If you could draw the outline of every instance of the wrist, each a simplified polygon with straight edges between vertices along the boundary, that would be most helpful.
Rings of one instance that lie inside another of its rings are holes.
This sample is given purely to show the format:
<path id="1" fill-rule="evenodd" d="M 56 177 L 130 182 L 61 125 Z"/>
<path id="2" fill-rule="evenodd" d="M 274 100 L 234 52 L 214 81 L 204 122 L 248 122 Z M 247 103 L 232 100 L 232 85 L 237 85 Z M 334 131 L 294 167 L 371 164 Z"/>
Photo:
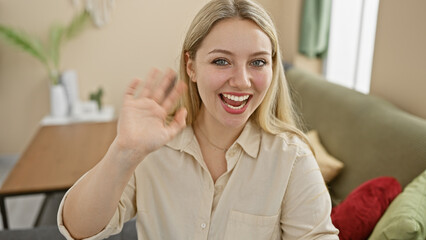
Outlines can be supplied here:
<path id="1" fill-rule="evenodd" d="M 116 137 L 110 146 L 106 155 L 107 155 L 107 159 L 115 164 L 121 169 L 125 171 L 128 171 L 133 172 L 134 170 L 139 164 L 148 154 L 138 149 L 133 149 L 124 147 L 119 141 L 118 141 Z"/>

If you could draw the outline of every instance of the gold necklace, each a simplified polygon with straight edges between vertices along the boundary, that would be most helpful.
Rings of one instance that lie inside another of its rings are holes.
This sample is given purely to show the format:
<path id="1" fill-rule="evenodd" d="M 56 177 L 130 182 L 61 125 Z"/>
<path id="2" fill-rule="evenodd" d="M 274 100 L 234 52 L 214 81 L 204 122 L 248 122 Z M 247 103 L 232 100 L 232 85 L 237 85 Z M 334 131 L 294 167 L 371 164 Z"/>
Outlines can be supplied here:
<path id="1" fill-rule="evenodd" d="M 206 139 L 208 143 L 216 149 L 221 151 L 225 152 L 229 149 L 227 148 L 222 148 L 211 142 L 207 136 L 206 136 L 202 130 L 198 125 L 194 124 L 194 126 L 196 126 L 199 130 L 202 136 Z"/>

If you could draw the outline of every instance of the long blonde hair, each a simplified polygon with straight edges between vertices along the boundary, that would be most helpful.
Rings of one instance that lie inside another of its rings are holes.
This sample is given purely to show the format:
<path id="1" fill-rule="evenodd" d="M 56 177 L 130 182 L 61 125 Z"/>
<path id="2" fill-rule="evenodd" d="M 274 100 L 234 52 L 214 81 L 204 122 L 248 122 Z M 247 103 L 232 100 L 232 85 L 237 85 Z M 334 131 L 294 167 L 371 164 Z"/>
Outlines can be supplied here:
<path id="1" fill-rule="evenodd" d="M 179 107 L 185 107 L 188 112 L 186 121 L 189 126 L 194 122 L 199 112 L 202 102 L 197 89 L 196 83 L 192 82 L 186 71 L 186 55 L 188 52 L 190 59 L 195 59 L 196 53 L 202 42 L 216 23 L 222 20 L 232 18 L 240 18 L 250 20 L 257 24 L 268 36 L 272 45 L 272 61 L 273 75 L 271 84 L 261 104 L 252 115 L 251 118 L 265 131 L 272 134 L 279 134 L 285 132 L 289 132 L 297 135 L 307 142 L 305 136 L 296 126 L 296 115 L 293 108 L 286 79 L 285 79 L 277 33 L 272 20 L 266 11 L 258 4 L 250 0 L 212 0 L 203 7 L 196 16 L 190 26 L 185 39 L 181 53 L 180 68 L 180 79 L 184 81 L 188 86 L 188 91 L 181 100 Z"/>

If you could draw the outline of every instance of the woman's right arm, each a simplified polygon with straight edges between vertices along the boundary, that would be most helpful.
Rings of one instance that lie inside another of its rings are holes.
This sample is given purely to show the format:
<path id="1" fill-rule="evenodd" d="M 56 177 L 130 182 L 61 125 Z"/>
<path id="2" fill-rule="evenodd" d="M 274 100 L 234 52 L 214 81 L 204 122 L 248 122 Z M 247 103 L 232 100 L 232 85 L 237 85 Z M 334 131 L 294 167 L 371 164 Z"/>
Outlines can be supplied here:
<path id="1" fill-rule="evenodd" d="M 166 125 L 166 116 L 187 87 L 181 81 L 174 85 L 173 89 L 168 92 L 176 74 L 171 70 L 166 73 L 158 87 L 154 84 L 160 72 L 153 69 L 138 97 L 134 95 L 140 83 L 140 80 L 134 80 L 127 89 L 118 121 L 117 135 L 103 159 L 82 178 L 69 192 L 64 202 L 62 216 L 63 222 L 69 233 L 75 238 L 81 239 L 95 235 L 105 228 L 115 213 L 122 194 L 135 169 L 149 153 L 163 146 L 185 127 L 186 109 L 180 109 L 175 115 L 175 119 Z"/>

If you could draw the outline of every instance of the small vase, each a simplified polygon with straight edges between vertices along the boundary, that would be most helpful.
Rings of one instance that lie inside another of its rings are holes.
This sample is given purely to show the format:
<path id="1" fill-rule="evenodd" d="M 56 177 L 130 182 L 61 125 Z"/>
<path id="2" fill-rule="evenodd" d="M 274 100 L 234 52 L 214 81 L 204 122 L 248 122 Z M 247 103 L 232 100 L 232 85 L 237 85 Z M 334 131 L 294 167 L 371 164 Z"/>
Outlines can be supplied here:
<path id="1" fill-rule="evenodd" d="M 62 72 L 60 76 L 60 83 L 64 86 L 68 102 L 70 115 L 73 115 L 78 114 L 79 94 L 77 73 L 73 70 L 67 70 Z"/>
<path id="2" fill-rule="evenodd" d="M 51 85 L 50 88 L 50 102 L 51 116 L 54 117 L 64 117 L 68 116 L 69 105 L 68 102 L 64 86 L 61 84 L 57 84 L 55 85 Z"/>

